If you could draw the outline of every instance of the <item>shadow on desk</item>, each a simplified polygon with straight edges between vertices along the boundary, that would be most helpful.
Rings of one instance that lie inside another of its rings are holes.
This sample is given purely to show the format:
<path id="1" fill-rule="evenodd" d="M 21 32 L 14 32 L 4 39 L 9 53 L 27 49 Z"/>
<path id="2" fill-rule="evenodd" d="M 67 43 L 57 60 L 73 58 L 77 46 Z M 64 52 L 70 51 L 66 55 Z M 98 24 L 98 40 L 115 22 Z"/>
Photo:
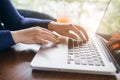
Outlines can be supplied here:
<path id="1" fill-rule="evenodd" d="M 36 51 L 29 49 L 27 50 L 17 51 L 13 48 L 12 48 L 10 49 L 9 49 L 3 52 L 0 52 L 0 80 L 115 80 L 117 79 L 113 76 L 98 75 L 86 74 L 73 73 L 61 72 L 44 71 L 42 71 L 32 70 L 31 65 L 30 67 L 30 63 L 36 53 Z"/>

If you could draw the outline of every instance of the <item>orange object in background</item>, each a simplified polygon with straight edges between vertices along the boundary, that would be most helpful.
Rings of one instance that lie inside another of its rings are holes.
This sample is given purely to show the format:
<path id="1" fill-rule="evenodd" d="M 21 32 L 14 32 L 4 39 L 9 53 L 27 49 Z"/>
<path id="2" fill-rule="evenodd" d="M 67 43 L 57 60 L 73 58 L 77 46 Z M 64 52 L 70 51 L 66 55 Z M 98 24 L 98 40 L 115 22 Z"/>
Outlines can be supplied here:
<path id="1" fill-rule="evenodd" d="M 57 17 L 57 22 L 62 23 L 68 23 L 69 22 L 69 18 L 67 17 Z"/>
<path id="2" fill-rule="evenodd" d="M 120 45 L 117 43 L 111 46 L 115 49 L 119 47 L 120 47 Z"/>
<path id="3" fill-rule="evenodd" d="M 70 22 L 70 8 L 69 4 L 65 1 L 58 3 L 58 4 L 56 12 L 56 16 L 57 22 L 62 23 L 66 23 Z"/>

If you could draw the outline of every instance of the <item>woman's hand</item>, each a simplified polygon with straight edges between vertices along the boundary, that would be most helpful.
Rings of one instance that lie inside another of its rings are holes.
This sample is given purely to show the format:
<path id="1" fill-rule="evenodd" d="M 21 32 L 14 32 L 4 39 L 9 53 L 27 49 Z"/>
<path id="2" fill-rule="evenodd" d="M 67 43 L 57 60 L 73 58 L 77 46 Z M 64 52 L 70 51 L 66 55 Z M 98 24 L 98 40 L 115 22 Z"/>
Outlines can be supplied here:
<path id="1" fill-rule="evenodd" d="M 46 44 L 50 42 L 59 43 L 59 41 L 55 35 L 50 31 L 46 29 L 39 27 L 32 27 L 34 28 L 30 28 L 16 31 L 11 31 L 12 36 L 15 42 L 15 43 L 19 43 L 32 44 L 36 44 L 34 43 L 39 44 Z"/>
<path id="2" fill-rule="evenodd" d="M 84 28 L 82 28 L 81 26 L 73 25 L 73 24 L 69 24 L 69 23 L 57 23 L 57 22 L 51 22 L 49 23 L 48 28 L 49 30 L 54 31 L 60 34 L 60 35 L 66 36 L 75 39 L 75 40 L 82 40 L 83 42 L 86 42 L 88 40 L 88 36 L 85 30 L 84 30 Z M 72 33 L 70 31 L 74 32 Z M 73 34 L 73 33 L 75 33 Z"/>

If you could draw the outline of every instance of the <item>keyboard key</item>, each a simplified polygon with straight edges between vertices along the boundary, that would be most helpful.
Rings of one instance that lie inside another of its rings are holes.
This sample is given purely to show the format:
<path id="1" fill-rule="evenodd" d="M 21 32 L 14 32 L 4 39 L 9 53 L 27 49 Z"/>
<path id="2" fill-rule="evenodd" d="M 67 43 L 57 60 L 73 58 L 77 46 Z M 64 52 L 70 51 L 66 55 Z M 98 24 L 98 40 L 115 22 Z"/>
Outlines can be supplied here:
<path id="1" fill-rule="evenodd" d="M 67 61 L 68 64 L 75 63 L 77 65 L 82 65 L 97 66 L 105 66 L 104 63 L 105 62 L 103 62 L 98 50 L 97 49 L 97 48 L 94 43 L 93 41 L 90 41 L 91 39 L 87 42 L 84 44 L 81 43 L 72 39 L 69 39 L 68 44 L 69 48 L 68 46 L 68 63 Z"/>

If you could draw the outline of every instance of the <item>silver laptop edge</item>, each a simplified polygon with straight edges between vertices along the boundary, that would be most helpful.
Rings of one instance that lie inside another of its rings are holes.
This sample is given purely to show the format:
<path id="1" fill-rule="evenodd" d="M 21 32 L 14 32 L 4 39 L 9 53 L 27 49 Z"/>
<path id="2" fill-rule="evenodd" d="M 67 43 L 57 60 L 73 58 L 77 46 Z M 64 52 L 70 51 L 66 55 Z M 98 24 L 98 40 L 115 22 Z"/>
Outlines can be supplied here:
<path id="1" fill-rule="evenodd" d="M 56 50 L 54 54 L 54 50 L 50 48 L 50 49 L 47 50 L 49 51 L 44 52 L 44 49 L 42 54 L 42 49 L 37 53 L 31 63 L 31 65 L 33 69 L 42 70 L 57 71 L 71 72 L 84 73 L 100 74 L 111 75 L 116 72 L 116 70 L 115 66 L 111 63 L 107 57 L 107 55 L 105 54 L 106 57 L 102 57 L 104 58 L 105 65 L 107 66 L 103 67 L 96 67 L 90 66 L 92 67 L 88 66 L 84 67 L 86 66 L 80 66 L 65 64 L 67 63 L 66 58 L 67 60 L 67 53 L 65 58 L 64 54 L 66 53 L 66 52 L 58 50 L 58 55 L 57 57 Z M 54 61 L 50 59 L 49 58 L 47 62 L 47 59 L 46 61 L 42 59 L 40 59 L 44 61 L 44 63 L 41 63 L 39 59 L 43 57 L 46 57 L 47 54 L 49 57 L 49 54 L 53 54 L 51 55 L 54 56 L 54 58 L 53 56 L 54 60 L 56 60 L 56 61 Z M 58 45 L 58 46 L 62 46 L 63 48 L 63 45 L 65 49 L 68 49 L 67 44 L 65 45 L 65 44 L 60 45 L 62 44 Z M 60 57 L 58 58 L 60 58 L 58 61 L 57 58 L 59 55 L 60 53 Z M 60 59 L 63 59 L 63 64 L 62 61 L 60 61 Z M 67 43 L 67 39 L 66 38 L 66 43 Z M 53 50 L 53 52 L 50 51 Z M 56 57 L 56 59 L 55 59 L 55 55 Z M 67 51 L 69 50 L 64 50 Z"/>

